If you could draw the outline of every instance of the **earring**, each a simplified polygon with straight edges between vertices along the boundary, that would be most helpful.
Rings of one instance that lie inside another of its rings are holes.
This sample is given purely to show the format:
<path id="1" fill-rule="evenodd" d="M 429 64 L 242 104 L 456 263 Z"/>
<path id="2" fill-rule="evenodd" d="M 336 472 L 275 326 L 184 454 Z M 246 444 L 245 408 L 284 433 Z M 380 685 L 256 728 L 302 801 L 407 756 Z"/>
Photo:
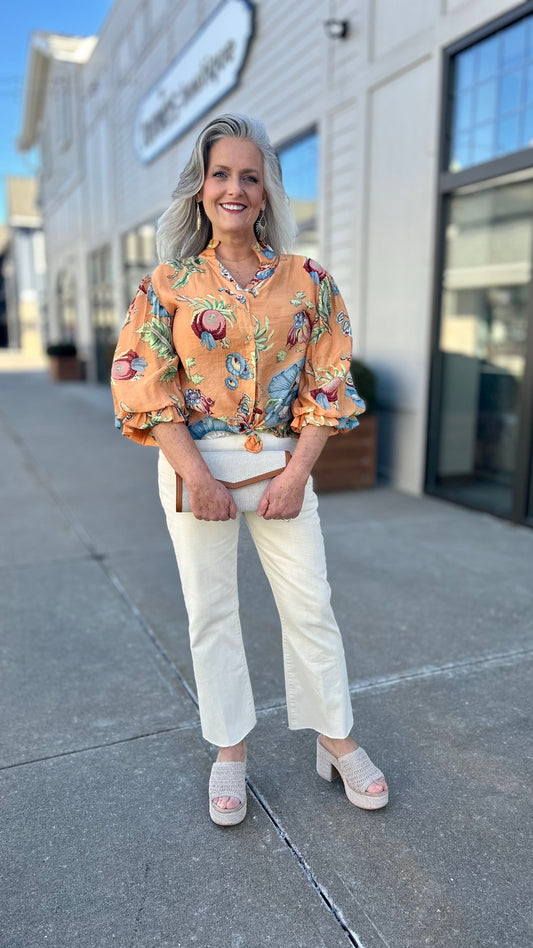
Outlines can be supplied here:
<path id="1" fill-rule="evenodd" d="M 266 220 L 262 209 L 255 223 L 255 231 L 257 236 L 260 241 L 265 241 L 266 237 Z"/>
<path id="2" fill-rule="evenodd" d="M 199 231 L 201 227 L 202 221 L 200 206 L 201 201 L 197 201 L 196 204 L 196 230 Z"/>

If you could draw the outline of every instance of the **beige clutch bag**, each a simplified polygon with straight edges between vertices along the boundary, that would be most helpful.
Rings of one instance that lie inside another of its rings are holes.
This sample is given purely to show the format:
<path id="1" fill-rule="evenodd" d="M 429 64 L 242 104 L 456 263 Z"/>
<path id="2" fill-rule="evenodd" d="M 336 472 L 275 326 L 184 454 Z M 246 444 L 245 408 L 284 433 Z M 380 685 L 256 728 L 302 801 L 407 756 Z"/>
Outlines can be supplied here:
<path id="1" fill-rule="evenodd" d="M 255 511 L 269 480 L 282 473 L 291 459 L 291 452 L 280 450 L 264 450 L 259 453 L 251 453 L 245 450 L 218 450 L 202 452 L 203 458 L 215 478 L 223 483 L 230 492 L 239 511 L 244 512 Z M 176 512 L 191 512 L 189 492 L 180 474 L 176 474 Z"/>

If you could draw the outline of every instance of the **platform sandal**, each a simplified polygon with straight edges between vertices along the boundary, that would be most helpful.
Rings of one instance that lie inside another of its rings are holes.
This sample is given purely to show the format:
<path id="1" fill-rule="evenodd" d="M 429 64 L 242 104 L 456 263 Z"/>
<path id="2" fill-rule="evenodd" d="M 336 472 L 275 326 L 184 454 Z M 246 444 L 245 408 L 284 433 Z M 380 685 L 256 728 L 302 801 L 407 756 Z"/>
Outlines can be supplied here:
<path id="1" fill-rule="evenodd" d="M 209 783 L 209 809 L 211 820 L 221 826 L 236 825 L 244 820 L 247 809 L 247 801 L 245 775 L 246 771 L 246 760 L 242 761 L 231 761 L 215 762 L 212 767 Z M 238 807 L 229 809 L 220 807 L 212 801 L 216 798 L 224 796 L 237 798 L 242 804 Z"/>
<path id="2" fill-rule="evenodd" d="M 354 751 L 337 758 L 324 747 L 317 737 L 317 772 L 324 780 L 333 781 L 338 775 L 343 780 L 345 791 L 350 802 L 358 807 L 371 810 L 384 807 L 388 801 L 388 790 L 378 793 L 368 793 L 367 788 L 373 783 L 381 779 L 385 779 L 383 774 L 372 762 L 363 748 L 359 747 Z"/>

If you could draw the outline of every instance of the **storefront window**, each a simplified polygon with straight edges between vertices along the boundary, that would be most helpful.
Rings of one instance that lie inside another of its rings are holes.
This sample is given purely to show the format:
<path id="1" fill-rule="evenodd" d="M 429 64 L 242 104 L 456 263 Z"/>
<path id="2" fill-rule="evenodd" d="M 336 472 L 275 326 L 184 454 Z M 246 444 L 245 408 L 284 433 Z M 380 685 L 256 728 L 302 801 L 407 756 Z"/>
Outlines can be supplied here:
<path id="1" fill-rule="evenodd" d="M 529 304 L 531 297 L 531 258 L 533 242 L 533 181 L 481 189 L 476 193 L 456 194 L 450 199 L 447 224 L 439 346 L 442 378 L 439 449 L 436 481 L 442 495 L 506 516 L 512 515 L 513 483 L 516 470 L 521 396 L 525 370 Z"/>
<path id="2" fill-rule="evenodd" d="M 533 146 L 533 13 L 457 54 L 453 59 L 454 71 L 451 144 L 449 170 L 456 172 L 477 164 Z"/>
<path id="3" fill-rule="evenodd" d="M 124 303 L 126 308 L 135 295 L 140 282 L 144 276 L 151 272 L 156 263 L 155 232 L 155 225 L 150 223 L 131 230 L 124 234 L 122 240 L 124 279 Z"/>
<path id="4" fill-rule="evenodd" d="M 58 274 L 57 283 L 57 309 L 59 322 L 60 336 L 61 340 L 67 342 L 75 342 L 76 332 L 77 313 L 76 288 L 74 278 L 69 270 L 63 270 Z"/>
<path id="5" fill-rule="evenodd" d="M 533 523 L 533 16 L 533 2 L 528 1 L 522 13 L 518 7 L 511 23 L 509 13 L 485 28 L 476 43 L 464 38 L 448 50 L 450 86 L 443 90 L 443 129 L 451 129 L 451 161 L 444 159 L 439 182 L 441 197 L 439 212 L 441 269 L 436 275 L 437 305 L 429 412 L 426 491 L 519 522 Z M 489 178 L 486 161 L 491 160 Z"/>
<path id="6" fill-rule="evenodd" d="M 90 304 L 92 321 L 94 333 L 97 381 L 108 383 L 115 344 L 116 336 L 116 317 L 113 299 L 113 284 L 111 247 L 107 245 L 92 252 L 88 258 Z"/>
<path id="7" fill-rule="evenodd" d="M 294 245 L 294 251 L 316 259 L 319 255 L 318 240 L 318 134 L 312 132 L 299 140 L 279 150 L 278 154 L 282 170 L 284 187 L 291 201 L 291 208 L 297 224 L 297 235 Z"/>

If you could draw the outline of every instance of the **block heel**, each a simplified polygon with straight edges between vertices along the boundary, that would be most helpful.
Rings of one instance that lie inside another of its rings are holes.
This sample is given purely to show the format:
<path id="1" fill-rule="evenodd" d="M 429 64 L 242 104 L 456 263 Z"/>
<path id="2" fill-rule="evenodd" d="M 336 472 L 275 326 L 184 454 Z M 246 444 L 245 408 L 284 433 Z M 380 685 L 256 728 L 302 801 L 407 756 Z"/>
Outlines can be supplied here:
<path id="1" fill-rule="evenodd" d="M 373 783 L 381 779 L 385 779 L 383 774 L 371 761 L 363 748 L 359 747 L 354 751 L 337 758 L 326 749 L 317 737 L 317 758 L 316 769 L 320 777 L 331 783 L 338 775 L 342 779 L 346 795 L 352 804 L 364 809 L 372 810 L 384 807 L 388 801 L 388 789 L 379 793 L 368 793 L 367 788 Z"/>
<path id="2" fill-rule="evenodd" d="M 331 762 L 331 757 L 321 743 L 317 740 L 317 756 L 316 767 L 318 775 L 330 783 L 340 775 L 338 770 Z"/>

